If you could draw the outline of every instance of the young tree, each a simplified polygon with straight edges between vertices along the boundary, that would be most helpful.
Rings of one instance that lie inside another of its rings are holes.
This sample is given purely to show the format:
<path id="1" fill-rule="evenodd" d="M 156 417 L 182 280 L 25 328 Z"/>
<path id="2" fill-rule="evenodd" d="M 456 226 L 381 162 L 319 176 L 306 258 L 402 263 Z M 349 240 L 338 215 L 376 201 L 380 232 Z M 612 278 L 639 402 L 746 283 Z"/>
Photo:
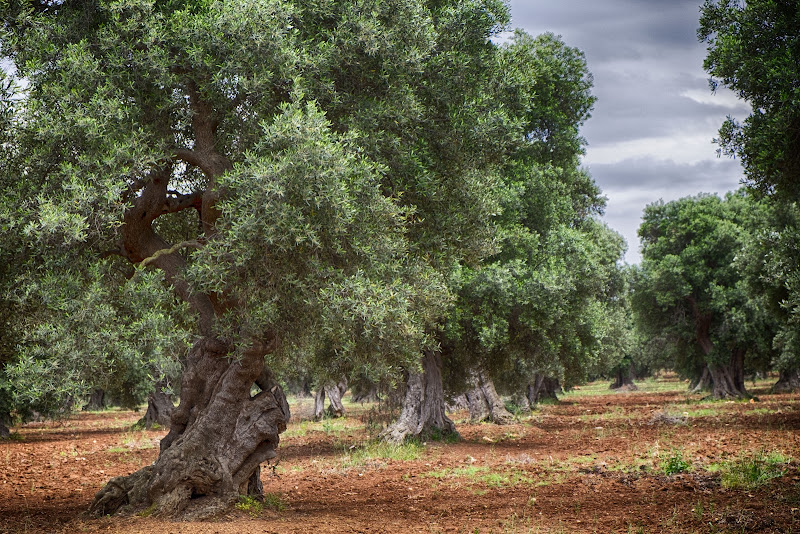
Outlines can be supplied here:
<path id="1" fill-rule="evenodd" d="M 259 464 L 272 457 L 289 416 L 288 406 L 271 369 L 289 368 L 299 359 L 335 378 L 355 373 L 381 379 L 401 367 L 418 376 L 420 353 L 425 371 L 435 354 L 428 336 L 449 299 L 446 279 L 460 261 L 476 261 L 491 250 L 490 215 L 496 211 L 494 188 L 499 165 L 522 139 L 500 104 L 479 80 L 495 74 L 497 46 L 489 39 L 507 22 L 507 9 L 500 0 L 435 2 L 356 0 L 345 2 L 156 2 L 150 1 L 7 2 L 2 12 L 1 52 L 28 83 L 11 142 L 22 148 L 10 179 L 26 189 L 12 216 L 31 243 L 40 270 L 56 277 L 64 271 L 58 251 L 75 250 L 74 257 L 97 264 L 114 255 L 145 269 L 157 269 L 194 312 L 196 340 L 185 361 L 180 400 L 156 462 L 130 476 L 113 479 L 94 499 L 93 514 L 150 506 L 159 514 L 205 517 L 229 508 L 242 492 L 259 492 Z"/>
<path id="2" fill-rule="evenodd" d="M 764 215 L 762 206 L 742 191 L 721 198 L 709 195 L 690 197 L 667 203 L 659 202 L 646 207 L 639 233 L 642 240 L 642 269 L 633 294 L 633 303 L 640 326 L 655 338 L 665 338 L 674 344 L 678 368 L 696 384 L 704 382 L 703 375 L 710 381 L 713 398 L 748 397 L 744 384 L 746 356 L 752 360 L 769 352 L 773 334 L 772 322 L 759 301 L 750 296 L 737 256 L 741 254 L 748 234 L 754 230 L 754 222 Z"/>

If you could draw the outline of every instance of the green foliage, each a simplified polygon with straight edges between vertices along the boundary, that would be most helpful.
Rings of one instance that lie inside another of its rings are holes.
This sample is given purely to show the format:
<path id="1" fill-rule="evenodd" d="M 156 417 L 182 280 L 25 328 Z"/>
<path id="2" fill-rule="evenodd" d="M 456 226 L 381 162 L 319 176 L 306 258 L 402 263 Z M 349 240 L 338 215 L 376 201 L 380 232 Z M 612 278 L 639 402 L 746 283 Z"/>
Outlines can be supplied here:
<path id="1" fill-rule="evenodd" d="M 752 113 L 742 123 L 731 117 L 721 126 L 718 142 L 723 153 L 740 158 L 746 174 L 751 184 L 766 192 L 778 192 L 796 200 L 800 194 L 800 89 L 796 81 L 800 75 L 800 37 L 796 29 L 800 26 L 800 14 L 796 2 L 789 0 L 751 0 L 744 2 L 737 0 L 706 0 L 702 8 L 698 38 L 709 45 L 704 67 L 712 75 L 711 89 L 722 83 L 751 105 Z"/>
<path id="2" fill-rule="evenodd" d="M 407 441 L 401 444 L 391 444 L 384 441 L 369 442 L 363 446 L 348 449 L 345 456 L 342 461 L 343 467 L 357 467 L 366 465 L 376 459 L 389 459 L 399 461 L 411 461 L 417 459 L 424 450 L 424 446 L 416 441 Z"/>
<path id="3" fill-rule="evenodd" d="M 501 212 L 496 216 L 498 249 L 478 266 L 467 266 L 455 272 L 453 283 L 458 289 L 458 298 L 448 318 L 442 340 L 446 355 L 445 374 L 449 388 L 455 392 L 465 389 L 473 369 L 482 369 L 494 377 L 498 385 L 510 391 L 524 387 L 535 373 L 545 373 L 574 384 L 608 365 L 620 348 L 621 330 L 619 307 L 615 302 L 622 288 L 618 264 L 625 244 L 619 236 L 590 216 L 602 209 L 603 202 L 592 179 L 580 168 L 579 157 L 583 152 L 584 141 L 579 135 L 579 128 L 588 117 L 595 99 L 590 93 L 592 81 L 582 53 L 550 34 L 534 37 L 518 31 L 500 53 L 503 77 L 493 82 L 517 124 L 524 142 L 506 158 L 501 191 Z"/>
<path id="4" fill-rule="evenodd" d="M 676 369 L 686 376 L 698 378 L 705 365 L 726 366 L 731 360 L 732 350 L 747 350 L 748 365 L 757 367 L 759 358 L 769 361 L 775 323 L 765 311 L 761 297 L 750 293 L 742 270 L 743 250 L 752 233 L 757 232 L 768 207 L 741 191 L 727 195 L 724 199 L 709 195 L 690 197 L 667 203 L 659 202 L 646 207 L 639 233 L 642 239 L 643 262 L 636 276 L 632 298 L 638 326 L 642 329 L 642 337 L 667 350 Z"/>
<path id="5" fill-rule="evenodd" d="M 247 513 L 253 517 L 260 517 L 265 510 L 272 510 L 276 512 L 283 512 L 288 506 L 283 496 L 278 493 L 265 493 L 262 500 L 251 496 L 242 495 L 236 504 L 236 508 Z"/>
<path id="6" fill-rule="evenodd" d="M 666 476 L 682 473 L 689 471 L 691 467 L 691 462 L 683 457 L 683 451 L 676 449 L 661 459 L 660 466 L 661 469 Z"/>

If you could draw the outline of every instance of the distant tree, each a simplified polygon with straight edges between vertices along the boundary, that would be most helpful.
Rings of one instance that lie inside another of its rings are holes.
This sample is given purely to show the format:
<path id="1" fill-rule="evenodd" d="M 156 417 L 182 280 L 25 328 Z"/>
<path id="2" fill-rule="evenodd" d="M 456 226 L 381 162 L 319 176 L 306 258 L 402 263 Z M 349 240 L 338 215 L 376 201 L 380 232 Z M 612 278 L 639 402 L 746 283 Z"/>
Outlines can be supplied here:
<path id="1" fill-rule="evenodd" d="M 633 304 L 641 329 L 655 339 L 662 339 L 672 346 L 676 368 L 696 384 L 709 384 L 715 398 L 749 396 L 743 383 L 746 363 L 769 357 L 775 324 L 759 300 L 751 296 L 737 258 L 743 252 L 744 246 L 757 221 L 763 217 L 763 206 L 742 191 L 728 195 L 723 199 L 708 194 L 665 203 L 660 202 L 646 206 L 639 232 L 642 242 L 642 259 L 641 272 L 633 291 Z"/>
<path id="2" fill-rule="evenodd" d="M 722 125 L 718 142 L 724 154 L 740 157 L 749 183 L 761 191 L 783 195 L 796 200 L 800 197 L 800 86 L 797 82 L 800 76 L 800 11 L 795 0 L 706 0 L 702 7 L 698 37 L 709 46 L 704 66 L 710 75 L 712 89 L 719 85 L 727 86 L 752 106 L 752 112 L 742 123 L 731 117 Z"/>
<path id="3" fill-rule="evenodd" d="M 589 118 L 594 99 L 591 93 L 592 81 L 583 54 L 549 33 L 534 38 L 519 31 L 503 50 L 502 59 L 510 74 L 496 84 L 509 101 L 508 108 L 517 112 L 528 142 L 507 159 L 507 171 L 503 176 L 501 211 L 496 218 L 498 251 L 476 266 L 466 266 L 457 272 L 458 298 L 446 321 L 442 338 L 446 384 L 453 394 L 469 388 L 467 399 L 474 397 L 478 405 L 474 418 L 487 411 L 491 419 L 507 420 L 506 413 L 491 414 L 491 389 L 480 385 L 494 383 L 503 393 L 526 390 L 535 384 L 575 383 L 584 379 L 608 355 L 618 332 L 611 333 L 620 317 L 615 311 L 622 276 L 618 265 L 625 245 L 620 236 L 594 219 L 605 204 L 597 187 L 579 163 L 585 145 L 579 127 Z M 541 381 L 542 373 L 552 380 Z"/>
<path id="4" fill-rule="evenodd" d="M 774 204 L 768 212 L 762 227 L 747 244 L 740 262 L 752 295 L 762 300 L 765 308 L 775 319 L 777 332 L 774 341 L 775 354 L 768 368 L 779 373 L 779 379 L 773 388 L 777 391 L 800 391 L 800 209 L 796 202 Z"/>

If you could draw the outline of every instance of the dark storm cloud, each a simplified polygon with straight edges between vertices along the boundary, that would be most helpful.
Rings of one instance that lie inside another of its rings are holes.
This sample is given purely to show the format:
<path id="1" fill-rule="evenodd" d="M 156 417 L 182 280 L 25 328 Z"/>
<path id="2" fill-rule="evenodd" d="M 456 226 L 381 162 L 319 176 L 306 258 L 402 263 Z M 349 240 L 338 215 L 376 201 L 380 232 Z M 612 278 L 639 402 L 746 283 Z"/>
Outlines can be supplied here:
<path id="1" fill-rule="evenodd" d="M 546 31 L 561 35 L 566 44 L 583 50 L 594 79 L 594 93 L 598 99 L 591 116 L 581 131 L 589 144 L 584 162 L 609 199 L 604 220 L 624 235 L 629 243 L 628 261 L 639 261 L 636 231 L 644 205 L 661 199 L 670 200 L 701 192 L 722 193 L 738 187 L 742 173 L 736 161 L 718 159 L 712 140 L 728 113 L 743 119 L 749 110 L 723 90 L 716 98 L 709 89 L 707 76 L 702 66 L 706 51 L 696 38 L 701 0 L 606 0 L 594 2 L 579 0 L 511 0 L 512 24 L 536 35 Z"/>

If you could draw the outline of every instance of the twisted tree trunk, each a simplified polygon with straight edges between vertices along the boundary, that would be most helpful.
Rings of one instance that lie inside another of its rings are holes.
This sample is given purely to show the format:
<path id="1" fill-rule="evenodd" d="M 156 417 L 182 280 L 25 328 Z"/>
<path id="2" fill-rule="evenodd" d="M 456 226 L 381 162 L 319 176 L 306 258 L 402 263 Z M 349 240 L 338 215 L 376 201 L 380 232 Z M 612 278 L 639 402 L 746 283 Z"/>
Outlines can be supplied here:
<path id="1" fill-rule="evenodd" d="M 473 423 L 487 421 L 500 425 L 513 423 L 515 420 L 514 416 L 506 410 L 504 403 L 498 394 L 491 379 L 487 377 L 482 373 L 478 373 L 473 377 L 474 388 L 465 393 L 470 413 L 470 418 Z"/>
<path id="2" fill-rule="evenodd" d="M 690 393 L 699 393 L 703 391 L 710 391 L 712 386 L 712 380 L 711 375 L 709 371 L 708 366 L 704 366 L 703 370 L 700 376 L 692 381 L 689 386 Z"/>
<path id="3" fill-rule="evenodd" d="M 326 394 L 329 400 L 329 406 L 327 414 L 330 417 L 336 418 L 345 416 L 345 409 L 342 402 L 342 398 L 347 390 L 347 382 L 346 378 L 342 378 L 338 384 L 329 383 L 319 387 L 315 397 L 315 405 L 314 418 L 319 421 L 325 416 L 324 405 Z"/>
<path id="4" fill-rule="evenodd" d="M 617 368 L 614 382 L 608 387 L 615 390 L 622 389 L 630 391 L 638 390 L 638 387 L 634 384 L 633 379 L 632 365 L 622 366 Z"/>
<path id="5" fill-rule="evenodd" d="M 106 407 L 105 396 L 105 390 L 101 388 L 95 388 L 90 394 L 88 398 L 86 406 L 85 405 L 84 410 L 89 411 L 97 411 L 102 410 Z"/>
<path id="6" fill-rule="evenodd" d="M 170 395 L 163 392 L 161 384 L 158 384 L 155 389 L 148 397 L 148 407 L 144 417 L 139 420 L 136 424 L 150 430 L 156 425 L 167 429 L 171 423 L 171 416 L 175 408 Z"/>
<path id="7" fill-rule="evenodd" d="M 205 338 L 196 343 L 189 355 L 187 370 L 183 375 L 181 402 L 172 415 L 170 432 L 161 442 L 160 454 L 155 463 L 129 476 L 112 479 L 96 496 L 90 508 L 90 513 L 97 516 L 152 507 L 155 514 L 181 517 L 187 519 L 206 519 L 230 508 L 241 495 L 260 491 L 260 464 L 276 456 L 280 432 L 284 431 L 290 415 L 289 408 L 282 390 L 263 362 L 264 350 L 252 350 L 239 361 L 230 360 L 228 347 L 213 339 Z M 250 389 L 255 382 L 262 391 L 251 398 Z"/>
<path id="8" fill-rule="evenodd" d="M 445 413 L 445 403 L 441 372 L 441 356 L 438 352 L 430 351 L 424 351 L 422 361 L 422 373 L 409 373 L 407 380 L 403 408 L 398 420 L 384 430 L 381 435 L 382 439 L 391 443 L 401 443 L 408 437 L 434 437 L 459 436 L 455 426 Z"/>

